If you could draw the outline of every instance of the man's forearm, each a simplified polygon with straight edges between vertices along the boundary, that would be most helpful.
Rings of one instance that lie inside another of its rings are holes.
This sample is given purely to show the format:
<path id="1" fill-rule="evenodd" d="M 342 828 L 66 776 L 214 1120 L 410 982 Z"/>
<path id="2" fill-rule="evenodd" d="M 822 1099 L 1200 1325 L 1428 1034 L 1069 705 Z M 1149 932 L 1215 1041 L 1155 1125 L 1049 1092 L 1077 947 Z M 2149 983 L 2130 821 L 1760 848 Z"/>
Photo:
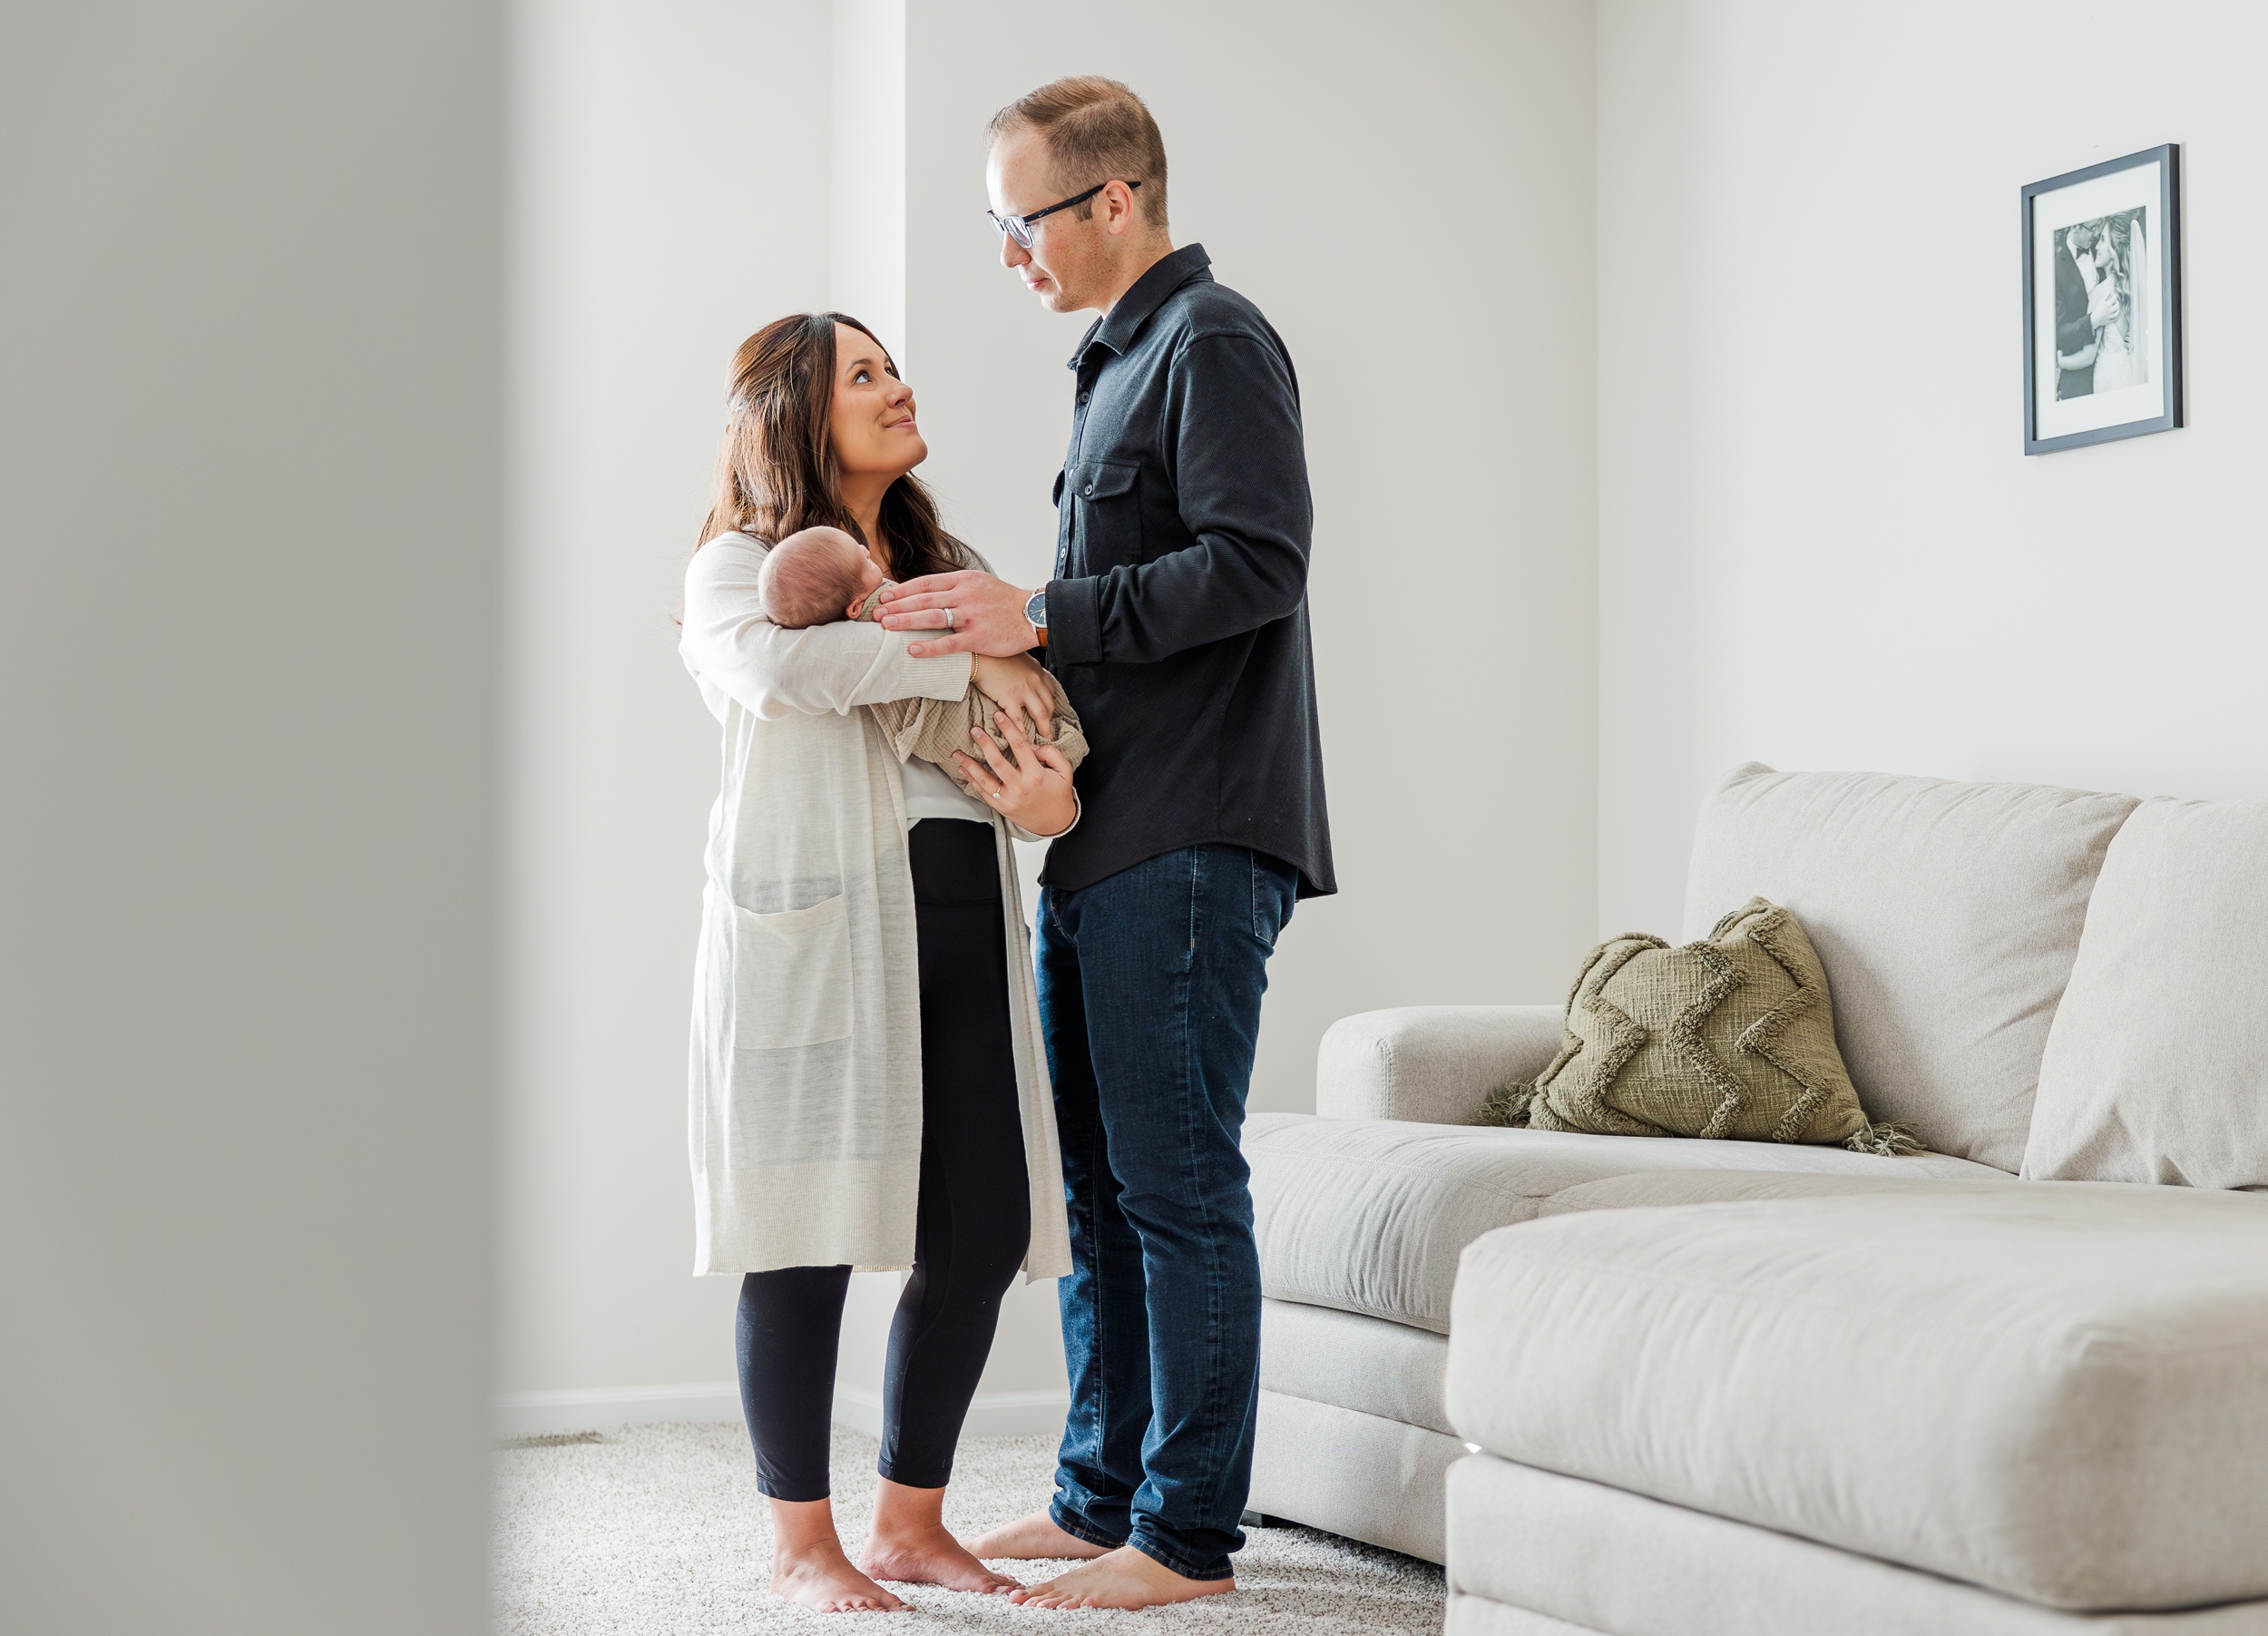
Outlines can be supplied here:
<path id="1" fill-rule="evenodd" d="M 1115 568 L 1100 575 L 1051 582 L 1047 588 L 1051 644 L 1048 662 L 1053 666 L 1101 662 L 1154 662 L 1188 649 L 1244 634 L 1292 614 L 1305 595 L 1308 554 L 1299 544 L 1281 539 L 1256 544 L 1224 535 L 1207 535 L 1197 544 L 1137 566 Z"/>

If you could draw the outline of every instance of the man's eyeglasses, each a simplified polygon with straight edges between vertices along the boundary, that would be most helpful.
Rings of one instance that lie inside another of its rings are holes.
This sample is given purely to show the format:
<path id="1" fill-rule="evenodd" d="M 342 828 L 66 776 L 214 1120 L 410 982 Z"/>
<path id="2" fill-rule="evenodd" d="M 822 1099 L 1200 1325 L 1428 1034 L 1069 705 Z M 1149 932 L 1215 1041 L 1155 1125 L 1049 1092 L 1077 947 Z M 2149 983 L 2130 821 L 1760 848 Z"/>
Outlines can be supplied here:
<path id="1" fill-rule="evenodd" d="M 1081 192 L 1055 203 L 1020 216 L 1003 217 L 988 210 L 986 213 L 998 229 L 1028 251 L 1034 243 L 1033 224 L 1047 216 L 1085 202 L 1099 194 L 1110 183 L 1107 180 Z M 1141 181 L 1136 181 L 1125 184 L 1131 190 L 1139 188 Z"/>

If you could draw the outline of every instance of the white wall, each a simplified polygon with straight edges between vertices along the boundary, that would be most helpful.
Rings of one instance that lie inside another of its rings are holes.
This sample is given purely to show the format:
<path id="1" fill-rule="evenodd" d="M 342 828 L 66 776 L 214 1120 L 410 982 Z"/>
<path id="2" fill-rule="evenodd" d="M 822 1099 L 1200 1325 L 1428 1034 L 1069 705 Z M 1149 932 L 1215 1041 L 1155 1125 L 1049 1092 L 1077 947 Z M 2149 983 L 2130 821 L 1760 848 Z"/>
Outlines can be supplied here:
<path id="1" fill-rule="evenodd" d="M 474 1634 L 487 1628 L 488 1356 L 494 1052 L 499 19 L 494 5 L 438 0 L 347 7 L 237 0 L 205 6 L 107 1 L 8 9 L 0 106 L 0 1626 L 15 1632 Z"/>
<path id="2" fill-rule="evenodd" d="M 686 1145 L 686 1051 L 707 813 L 718 789 L 718 733 L 674 651 L 681 576 L 706 511 L 732 349 L 764 321 L 829 300 L 829 18 L 825 4 L 729 0 L 532 0 L 517 12 L 512 291 L 511 963 L 500 1389 L 573 1394 L 721 1382 L 731 1376 L 733 1279 L 691 1278 L 691 1210 Z"/>
<path id="3" fill-rule="evenodd" d="M 2258 180 L 2268 161 L 2254 73 L 2268 54 L 2268 10 L 2216 4 L 1823 6 L 1795 0 L 1643 5 L 1608 0 L 1599 15 L 1600 929 L 1674 929 L 1696 803 L 1718 774 L 1751 756 L 1787 767 L 1858 767 L 2212 798 L 2268 789 L 2268 645 L 2261 637 L 2268 574 L 2259 476 L 2268 436 L 2268 327 L 2257 321 L 2268 233 Z M 2185 144 L 2190 426 L 2168 434 L 2027 459 L 2021 453 L 2018 193 L 2021 184 L 2171 140 Z"/>

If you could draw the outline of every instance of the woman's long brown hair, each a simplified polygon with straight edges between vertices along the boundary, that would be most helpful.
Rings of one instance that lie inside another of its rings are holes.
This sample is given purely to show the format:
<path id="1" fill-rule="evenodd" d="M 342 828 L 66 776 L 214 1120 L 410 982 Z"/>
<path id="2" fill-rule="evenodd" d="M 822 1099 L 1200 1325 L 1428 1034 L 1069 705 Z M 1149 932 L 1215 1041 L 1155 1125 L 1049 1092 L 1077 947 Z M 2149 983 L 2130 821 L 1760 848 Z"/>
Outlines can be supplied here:
<path id="1" fill-rule="evenodd" d="M 867 326 L 842 313 L 824 312 L 783 317 L 743 341 L 734 357 L 727 428 L 719 456 L 711 507 L 698 545 L 728 533 L 741 532 L 770 544 L 809 526 L 836 526 L 864 541 L 864 533 L 839 500 L 839 474 L 830 428 L 836 354 L 836 326 L 849 326 L 883 346 Z M 895 480 L 883 497 L 880 512 L 881 547 L 893 577 L 901 580 L 971 567 L 975 560 L 966 547 L 942 529 L 933 496 L 910 473 Z"/>

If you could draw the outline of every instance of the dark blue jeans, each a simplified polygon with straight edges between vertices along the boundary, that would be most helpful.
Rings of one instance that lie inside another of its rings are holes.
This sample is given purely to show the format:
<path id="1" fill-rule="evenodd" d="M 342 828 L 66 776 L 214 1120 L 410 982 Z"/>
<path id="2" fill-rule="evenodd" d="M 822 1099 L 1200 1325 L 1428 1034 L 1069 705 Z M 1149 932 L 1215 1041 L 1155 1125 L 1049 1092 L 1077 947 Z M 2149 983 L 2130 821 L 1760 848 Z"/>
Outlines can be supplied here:
<path id="1" fill-rule="evenodd" d="M 1247 1170 L 1239 1145 L 1269 954 L 1295 906 L 1297 876 L 1292 866 L 1238 847 L 1213 844 L 1168 852 L 1078 890 L 1043 892 L 1039 923 L 1038 989 L 1063 1158 L 1073 1270 L 1058 1283 L 1071 1397 L 1051 1514 L 1066 1532 L 1107 1547 L 1129 1543 L 1179 1574 L 1201 1580 L 1228 1577 L 1251 1474 L 1261 1298 Z"/>

